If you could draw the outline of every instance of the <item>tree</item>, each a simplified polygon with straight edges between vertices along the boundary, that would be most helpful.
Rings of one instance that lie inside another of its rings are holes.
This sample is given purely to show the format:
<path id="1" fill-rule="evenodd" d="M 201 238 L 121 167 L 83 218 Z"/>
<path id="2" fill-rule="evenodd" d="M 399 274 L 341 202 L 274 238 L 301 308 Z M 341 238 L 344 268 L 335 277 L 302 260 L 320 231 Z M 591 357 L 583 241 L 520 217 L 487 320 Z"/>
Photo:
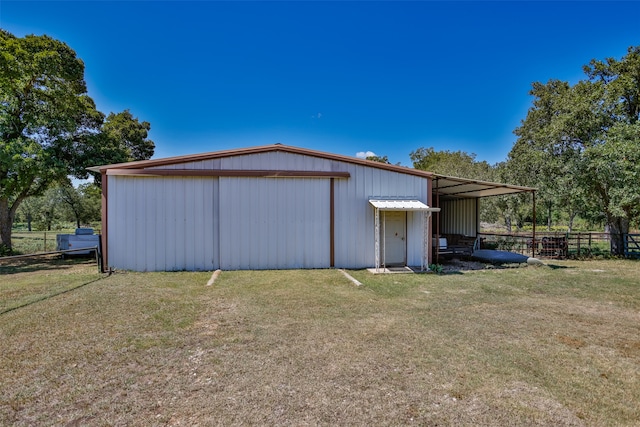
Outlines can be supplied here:
<path id="1" fill-rule="evenodd" d="M 389 160 L 387 155 L 381 156 L 374 155 L 370 156 L 367 156 L 366 159 L 367 160 L 373 161 L 386 164 L 392 164 Z M 396 164 L 395 162 L 395 166 L 402 166 L 401 162 L 397 162 Z"/>
<path id="2" fill-rule="evenodd" d="M 34 228 L 37 230 L 50 231 L 56 227 L 61 219 L 61 213 L 60 204 L 58 199 L 57 188 L 51 187 L 41 195 L 29 197 L 22 202 L 16 213 L 16 218 L 20 217 L 23 221 L 26 220 L 29 232 Z"/>
<path id="3" fill-rule="evenodd" d="M 86 167 L 91 166 L 149 159 L 154 154 L 155 143 L 147 137 L 150 129 L 150 123 L 145 121 L 141 122 L 131 114 L 129 109 L 117 114 L 111 113 L 107 116 L 98 133 L 86 136 L 90 141 L 87 145 L 88 150 L 82 154 L 82 163 L 84 167 L 76 172 L 77 177 L 83 179 L 89 177 L 89 172 Z M 94 180 L 99 187 L 101 184 L 99 174 L 92 173 Z"/>
<path id="4" fill-rule="evenodd" d="M 61 213 L 64 219 L 74 221 L 77 228 L 92 221 L 100 221 L 100 213 L 101 193 L 99 188 L 95 184 L 91 183 L 82 184 L 76 188 L 68 181 L 55 188 L 55 198 L 59 205 Z"/>
<path id="5" fill-rule="evenodd" d="M 485 161 L 475 161 L 476 154 L 459 151 L 452 152 L 447 150 L 443 151 L 437 151 L 432 147 L 426 148 L 422 147 L 410 153 L 410 157 L 414 168 L 440 174 L 465 178 L 490 181 L 493 175 L 492 166 Z"/>
<path id="6" fill-rule="evenodd" d="M 422 147 L 410 153 L 410 155 L 414 168 L 445 175 L 491 182 L 506 182 L 501 171 L 504 165 L 498 164 L 493 166 L 485 161 L 476 161 L 476 153 L 468 153 L 461 151 L 437 151 L 432 147 L 426 148 Z M 480 207 L 480 220 L 494 222 L 500 218 L 504 221 L 507 230 L 511 231 L 512 223 L 521 224 L 524 216 L 524 196 L 499 196 L 488 198 L 483 198 Z"/>
<path id="7" fill-rule="evenodd" d="M 555 205 L 563 207 L 572 219 L 580 210 L 593 217 L 602 212 L 612 233 L 611 249 L 614 254 L 622 254 L 623 235 L 628 233 L 630 224 L 638 218 L 640 163 L 640 66 L 640 47 L 631 47 L 621 60 L 609 58 L 604 61 L 593 60 L 583 69 L 588 77 L 572 86 L 565 82 L 551 80 L 546 84 L 534 83 L 531 93 L 534 98 L 533 104 L 522 124 L 514 133 L 519 137 L 509 155 L 509 165 L 521 184 L 538 186 L 541 197 L 550 206 Z"/>
<path id="8" fill-rule="evenodd" d="M 83 178 L 88 176 L 86 167 L 98 164 L 130 160 L 138 156 L 149 157 L 153 150 L 153 143 L 143 137 L 144 145 L 138 149 L 136 145 L 142 132 L 136 132 L 136 126 L 121 135 L 133 135 L 130 141 L 119 141 L 106 123 L 113 123 L 116 128 L 121 128 L 120 117 L 126 125 L 137 123 L 127 111 L 105 122 L 105 115 L 96 110 L 93 100 L 88 96 L 84 79 L 84 64 L 66 44 L 46 36 L 29 36 L 18 38 L 0 29 L 0 245 L 11 251 L 11 230 L 17 209 L 26 198 L 42 194 L 53 182 L 64 180 L 70 175 Z M 145 131 L 149 129 L 148 123 L 139 124 Z"/>
<path id="9" fill-rule="evenodd" d="M 388 161 L 388 156 L 379 156 L 374 155 L 370 156 L 367 156 L 366 159 L 367 160 L 375 161 L 380 163 L 389 164 L 390 164 L 389 159 Z"/>
<path id="10" fill-rule="evenodd" d="M 567 137 L 558 125 L 560 116 L 565 127 L 575 127 L 574 134 L 584 131 L 588 133 L 594 131 L 581 125 L 575 126 L 575 115 L 585 118 L 589 115 L 588 105 L 591 101 L 584 96 L 590 91 L 583 86 L 572 89 L 568 83 L 551 79 L 547 84 L 534 83 L 530 94 L 534 96 L 534 106 L 530 110 L 526 121 L 514 132 L 519 138 L 509 154 L 506 170 L 511 182 L 538 188 L 538 205 L 543 206 L 547 217 L 547 228 L 551 229 L 554 210 L 563 210 L 568 215 L 570 226 L 575 217 L 584 206 L 583 195 L 571 182 L 575 179 L 580 150 L 574 138 Z"/>
<path id="11" fill-rule="evenodd" d="M 40 211 L 40 205 L 37 198 L 26 198 L 20 206 L 16 214 L 16 219 L 20 213 L 21 219 L 19 221 L 27 222 L 27 228 L 30 233 L 33 228 L 33 223 Z"/>
<path id="12" fill-rule="evenodd" d="M 514 225 L 519 230 L 524 224 L 527 217 L 532 218 L 532 203 L 529 195 L 524 193 L 496 196 L 489 198 L 483 198 L 480 207 L 480 216 L 482 221 L 494 223 L 501 219 L 508 233 L 512 233 Z M 493 169 L 494 175 L 492 180 L 498 182 L 507 182 L 511 183 L 515 182 L 506 162 L 502 162 L 495 165 Z"/>

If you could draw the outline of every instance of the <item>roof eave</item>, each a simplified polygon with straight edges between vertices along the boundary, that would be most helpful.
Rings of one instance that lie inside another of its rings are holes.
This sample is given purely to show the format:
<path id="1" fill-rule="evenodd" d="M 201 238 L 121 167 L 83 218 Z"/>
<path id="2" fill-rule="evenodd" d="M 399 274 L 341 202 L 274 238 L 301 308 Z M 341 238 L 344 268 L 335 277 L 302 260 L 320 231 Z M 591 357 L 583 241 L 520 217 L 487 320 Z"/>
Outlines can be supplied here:
<path id="1" fill-rule="evenodd" d="M 164 166 L 182 163 L 209 160 L 219 158 L 279 151 L 322 158 L 356 164 L 402 173 L 431 178 L 433 174 L 429 172 L 402 166 L 387 164 L 365 159 L 343 155 L 329 153 L 308 149 L 278 144 L 269 145 L 219 151 L 163 158 L 89 167 L 87 169 L 93 172 L 100 173 L 104 172 L 110 169 L 142 169 L 152 167 Z"/>

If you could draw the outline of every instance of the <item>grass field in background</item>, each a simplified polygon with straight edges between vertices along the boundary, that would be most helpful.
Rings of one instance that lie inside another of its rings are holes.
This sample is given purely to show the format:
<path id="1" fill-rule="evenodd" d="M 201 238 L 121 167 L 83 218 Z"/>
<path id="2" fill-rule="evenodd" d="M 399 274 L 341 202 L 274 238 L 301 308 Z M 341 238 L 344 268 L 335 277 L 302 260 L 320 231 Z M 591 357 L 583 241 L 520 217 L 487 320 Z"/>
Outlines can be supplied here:
<path id="1" fill-rule="evenodd" d="M 41 252 L 46 252 L 55 251 L 57 245 L 56 238 L 57 234 L 73 234 L 76 229 L 70 230 L 42 231 L 34 231 L 30 232 L 26 231 L 17 232 L 13 232 L 12 239 L 13 251 L 17 254 L 33 254 Z"/>
<path id="2" fill-rule="evenodd" d="M 555 425 L 576 426 L 637 425 L 640 408 L 640 263 L 626 260 L 599 261 L 551 261 L 549 266 L 484 270 L 445 275 L 423 274 L 373 275 L 365 271 L 350 271 L 364 286 L 357 287 L 336 270 L 223 272 L 213 286 L 205 286 L 211 273 L 119 273 L 108 277 L 95 273 L 95 265 L 73 264 L 42 270 L 27 266 L 0 269 L 0 300 L 23 300 L 20 307 L 0 314 L 0 425 L 319 425 Z M 31 289 L 41 297 L 47 285 L 59 290 L 24 304 Z"/>

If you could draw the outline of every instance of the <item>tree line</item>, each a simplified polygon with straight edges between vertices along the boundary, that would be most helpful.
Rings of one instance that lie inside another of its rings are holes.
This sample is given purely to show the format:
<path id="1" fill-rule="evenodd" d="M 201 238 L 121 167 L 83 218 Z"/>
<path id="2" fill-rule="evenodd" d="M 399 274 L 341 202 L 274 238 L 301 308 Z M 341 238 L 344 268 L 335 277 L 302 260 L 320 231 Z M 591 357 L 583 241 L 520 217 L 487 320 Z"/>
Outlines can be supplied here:
<path id="1" fill-rule="evenodd" d="M 505 161 L 494 165 L 476 159 L 476 154 L 420 147 L 409 154 L 414 168 L 452 176 L 522 185 L 537 188 L 538 218 L 544 218 L 549 229 L 559 219 L 565 221 L 570 230 L 577 218 L 606 226 L 612 234 L 612 251 L 618 255 L 622 252 L 623 236 L 640 221 L 640 47 L 630 47 L 622 58 L 594 59 L 584 67 L 585 78 L 574 84 L 554 79 L 544 83 L 534 82 L 530 94 L 534 99 L 526 116 L 515 130 L 515 142 Z M 55 200 L 79 226 L 93 214 L 100 179 L 77 189 L 70 185 L 70 177 L 82 179 L 89 177 L 88 166 L 147 159 L 153 155 L 155 145 L 148 137 L 150 124 L 133 116 L 129 110 L 106 115 L 98 110 L 87 92 L 83 62 L 68 45 L 44 35 L 19 38 L 0 29 L 0 250 L 11 251 L 11 229 L 18 214 L 22 219 L 33 218 L 36 210 L 40 219 L 48 212 L 45 201 Z M 519 227 L 533 219 L 531 199 L 522 196 L 499 196 L 482 200 L 481 215 L 486 221 L 501 222 L 508 228 Z M 370 159 L 389 163 L 387 155 Z"/>
<path id="2" fill-rule="evenodd" d="M 576 218 L 581 218 L 592 224 L 603 224 L 611 234 L 612 253 L 623 254 L 623 239 L 633 226 L 638 227 L 640 219 L 640 47 L 630 47 L 622 58 L 593 59 L 582 68 L 586 77 L 573 85 L 553 78 L 546 83 L 534 82 L 530 94 L 533 100 L 526 116 L 514 132 L 516 140 L 505 161 L 494 165 L 475 160 L 475 155 L 459 151 L 436 151 L 432 148 L 420 148 L 409 154 L 415 168 L 448 175 L 527 186 L 537 188 L 539 217 L 544 218 L 550 230 L 554 219 L 564 218 L 570 232 Z M 510 231 L 514 224 L 518 226 L 533 218 L 532 203 L 527 196 L 501 196 L 483 200 L 482 216 L 490 220 L 501 219 Z"/>
<path id="3" fill-rule="evenodd" d="M 43 196 L 49 188 L 56 185 L 59 189 L 58 199 L 70 201 L 74 196 L 69 188 L 70 177 L 85 179 L 89 177 L 88 166 L 147 159 L 153 155 L 155 145 L 148 137 L 150 123 L 136 119 L 128 110 L 107 115 L 97 110 L 94 102 L 88 94 L 84 74 L 84 63 L 68 45 L 45 35 L 41 36 L 30 35 L 20 38 L 0 28 L 0 252 L 11 252 L 12 244 L 11 240 L 12 228 L 19 208 L 25 203 L 34 205 L 34 198 Z M 99 185 L 100 176 L 94 176 L 95 182 Z"/>

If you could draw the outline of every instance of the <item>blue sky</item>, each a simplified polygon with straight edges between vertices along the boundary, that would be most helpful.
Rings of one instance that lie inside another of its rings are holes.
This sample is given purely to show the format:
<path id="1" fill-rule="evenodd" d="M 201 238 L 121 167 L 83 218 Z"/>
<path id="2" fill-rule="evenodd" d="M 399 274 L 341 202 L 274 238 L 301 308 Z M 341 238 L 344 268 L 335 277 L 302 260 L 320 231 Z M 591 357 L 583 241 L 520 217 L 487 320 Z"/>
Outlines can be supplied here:
<path id="1" fill-rule="evenodd" d="M 15 35 L 46 34 L 68 43 L 85 63 L 88 91 L 104 114 L 129 109 L 135 117 L 151 122 L 150 138 L 156 142 L 156 157 L 161 157 L 275 143 L 279 143 L 350 155 L 369 151 L 410 166 L 409 153 L 420 147 L 473 153 L 492 164 L 505 160 L 515 140 L 513 132 L 530 108 L 530 83 L 555 78 L 574 82 L 584 77 L 581 68 L 593 58 L 622 57 L 629 46 L 640 44 L 640 2 L 507 2 L 438 2 L 295 2 L 48 1 L 44 2 L 0 0 L 0 26 Z"/>

